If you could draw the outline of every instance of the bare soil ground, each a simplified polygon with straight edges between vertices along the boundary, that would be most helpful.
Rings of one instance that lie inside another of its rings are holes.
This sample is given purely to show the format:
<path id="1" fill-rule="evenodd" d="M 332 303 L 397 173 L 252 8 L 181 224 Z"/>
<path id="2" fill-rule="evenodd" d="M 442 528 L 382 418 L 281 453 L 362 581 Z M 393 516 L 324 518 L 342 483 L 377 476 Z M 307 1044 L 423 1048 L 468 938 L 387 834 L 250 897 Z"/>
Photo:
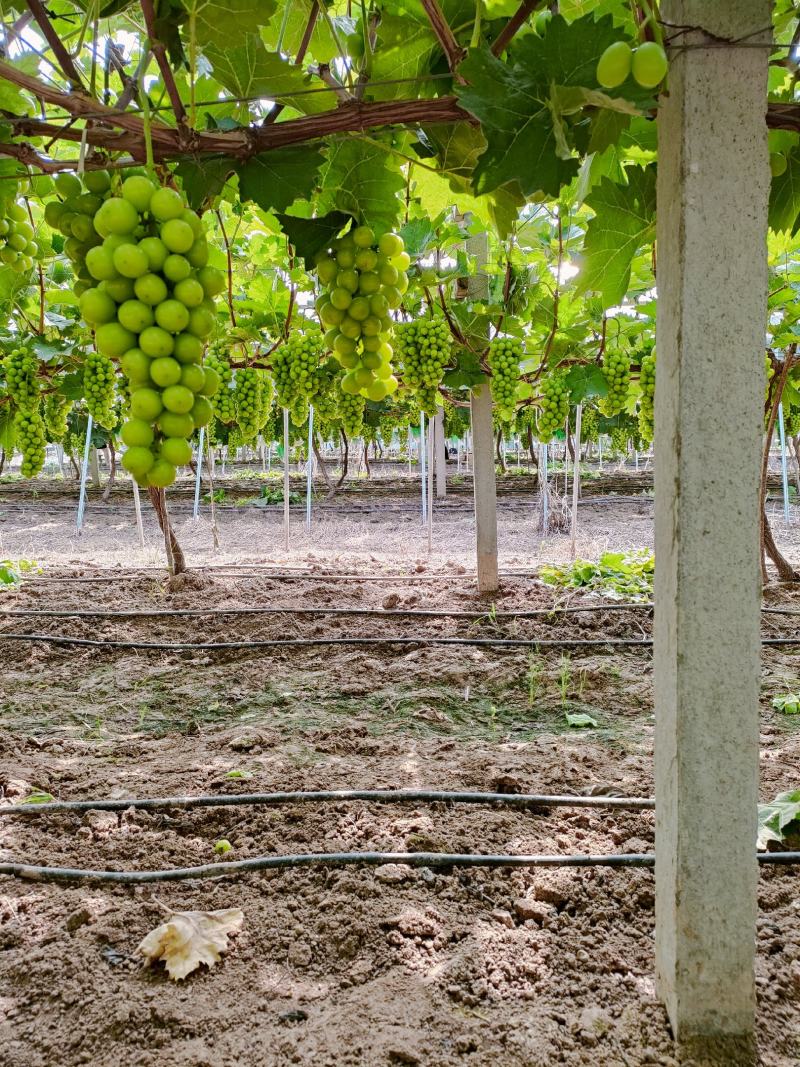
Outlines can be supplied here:
<path id="1" fill-rule="evenodd" d="M 0 1062 L 5 1067 L 222 1067 L 234 1062 L 262 1065 L 480 1067 L 671 1067 L 674 1046 L 653 985 L 653 876 L 651 870 L 438 870 L 401 867 L 297 870 L 233 878 L 220 858 L 220 879 L 138 888 L 56 886 L 3 880 L 0 892 Z M 340 646 L 184 652 L 3 643 L 0 694 L 0 780 L 4 803 L 16 803 L 34 788 L 68 799 L 330 788 L 423 788 L 575 793 L 591 790 L 651 796 L 653 719 L 649 649 L 525 650 L 462 646 Z M 478 597 L 468 573 L 473 537 L 468 516 L 441 520 L 431 561 L 419 525 L 327 518 L 307 535 L 294 524 L 295 551 L 283 553 L 278 517 L 262 513 L 221 519 L 222 550 L 214 554 L 206 520 L 181 519 L 178 530 L 191 562 L 215 564 L 254 559 L 312 570 L 292 581 L 263 571 L 205 571 L 199 582 L 165 583 L 163 573 L 142 566 L 162 563 L 160 540 L 150 523 L 147 551 L 139 552 L 131 517 L 92 516 L 81 540 L 73 538 L 70 518 L 33 513 L 27 527 L 16 516 L 0 525 L 0 556 L 26 555 L 48 562 L 44 576 L 2 595 L 1 609 L 317 607 L 526 610 L 568 601 L 531 577 L 507 577 L 491 603 Z M 0 859 L 90 868 L 151 869 L 215 862 L 214 842 L 230 840 L 229 860 L 273 853 L 353 850 L 560 853 L 640 852 L 653 849 L 653 814 L 552 809 L 542 813 L 439 805 L 352 804 L 107 813 L 0 821 Z M 651 634 L 647 611 L 605 611 L 525 620 L 298 615 L 128 619 L 0 618 L 1 631 L 137 641 L 261 640 L 284 637 L 409 635 L 634 638 Z M 763 1067 L 795 1067 L 800 1061 L 800 927 L 796 871 L 761 871 L 757 973 Z M 136 956 L 138 941 L 164 919 L 164 906 L 178 910 L 242 907 L 245 926 L 220 964 L 177 983 Z M 761 751 L 762 799 L 799 784 L 800 726 L 771 708 L 771 697 L 798 687 L 798 653 L 769 648 L 764 653 Z M 578 547 L 581 554 L 650 544 L 652 519 L 645 505 L 586 510 Z M 528 515 L 501 516 L 502 561 L 508 569 L 569 554 L 563 535 L 542 543 Z M 765 633 L 797 635 L 793 618 L 765 615 Z M 796 592 L 775 587 L 769 603 L 799 607 Z M 566 712 L 591 714 L 597 728 L 569 728 Z M 418 572 L 412 581 L 368 581 L 365 576 Z M 323 573 L 356 569 L 365 579 L 345 583 Z M 107 578 L 111 567 L 116 581 L 48 581 L 53 576 Z"/>

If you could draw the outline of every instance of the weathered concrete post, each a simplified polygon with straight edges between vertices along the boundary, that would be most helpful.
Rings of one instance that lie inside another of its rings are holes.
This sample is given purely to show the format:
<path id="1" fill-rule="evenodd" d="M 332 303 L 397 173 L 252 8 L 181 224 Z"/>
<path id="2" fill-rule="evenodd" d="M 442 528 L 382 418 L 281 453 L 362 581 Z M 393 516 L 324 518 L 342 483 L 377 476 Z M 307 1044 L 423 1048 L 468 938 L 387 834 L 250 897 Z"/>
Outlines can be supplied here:
<path id="1" fill-rule="evenodd" d="M 496 591 L 499 587 L 497 547 L 496 484 L 494 449 L 494 433 L 492 417 L 492 400 L 490 386 L 486 383 L 473 390 L 471 397 L 471 422 L 473 453 L 473 479 L 476 533 L 476 562 L 478 591 L 484 593 Z M 488 276 L 479 270 L 488 262 L 488 239 L 486 233 L 467 238 L 465 251 L 477 261 L 478 273 L 467 280 L 467 296 L 473 299 L 485 299 L 488 295 Z"/>
<path id="2" fill-rule="evenodd" d="M 434 422 L 434 436 L 435 442 L 434 446 L 435 460 L 436 490 L 436 497 L 442 499 L 446 497 L 446 448 L 444 424 L 444 409 L 438 406 Z"/>
<path id="3" fill-rule="evenodd" d="M 769 174 L 765 114 L 768 50 L 752 46 L 770 40 L 770 0 L 664 0 L 660 11 L 664 24 L 684 27 L 671 58 L 669 88 L 659 112 L 658 239 L 658 350 L 655 465 L 656 535 L 655 689 L 656 733 L 656 962 L 658 987 L 685 1058 L 701 1064 L 754 1064 L 754 960 L 757 872 L 755 854 L 758 755 L 758 689 L 760 672 L 758 478 L 763 416 L 763 367 L 767 290 L 766 245 Z M 726 40 L 747 40 L 748 48 L 719 47 Z M 724 388 L 725 405 L 712 402 Z"/>

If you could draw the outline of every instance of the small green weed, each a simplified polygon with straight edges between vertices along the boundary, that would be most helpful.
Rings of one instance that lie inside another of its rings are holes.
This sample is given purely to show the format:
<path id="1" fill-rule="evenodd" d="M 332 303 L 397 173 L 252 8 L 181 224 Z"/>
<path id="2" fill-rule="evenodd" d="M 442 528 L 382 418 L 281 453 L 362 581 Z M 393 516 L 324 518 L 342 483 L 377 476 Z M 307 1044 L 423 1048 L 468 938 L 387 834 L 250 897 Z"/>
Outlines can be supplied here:
<path id="1" fill-rule="evenodd" d="M 571 564 L 542 566 L 540 576 L 546 584 L 566 588 L 584 588 L 590 591 L 602 593 L 610 598 L 637 601 L 651 600 L 653 593 L 654 557 L 652 553 L 645 552 L 628 554 L 621 552 L 606 552 L 595 562 L 578 559 Z"/>

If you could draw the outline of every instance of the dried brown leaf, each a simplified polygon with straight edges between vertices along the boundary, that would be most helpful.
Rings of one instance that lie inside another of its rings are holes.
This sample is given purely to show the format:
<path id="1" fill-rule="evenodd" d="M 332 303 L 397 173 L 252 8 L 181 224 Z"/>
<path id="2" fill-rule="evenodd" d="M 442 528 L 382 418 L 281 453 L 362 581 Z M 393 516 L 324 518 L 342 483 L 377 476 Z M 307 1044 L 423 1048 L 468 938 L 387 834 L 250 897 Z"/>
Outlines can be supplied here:
<path id="1" fill-rule="evenodd" d="M 149 933 L 139 945 L 137 951 L 146 957 L 150 963 L 163 959 L 170 977 L 174 980 L 182 980 L 203 963 L 210 967 L 219 961 L 221 954 L 228 949 L 228 937 L 241 929 L 244 917 L 240 909 L 235 908 L 206 912 L 200 911 L 172 912 L 168 920 Z"/>

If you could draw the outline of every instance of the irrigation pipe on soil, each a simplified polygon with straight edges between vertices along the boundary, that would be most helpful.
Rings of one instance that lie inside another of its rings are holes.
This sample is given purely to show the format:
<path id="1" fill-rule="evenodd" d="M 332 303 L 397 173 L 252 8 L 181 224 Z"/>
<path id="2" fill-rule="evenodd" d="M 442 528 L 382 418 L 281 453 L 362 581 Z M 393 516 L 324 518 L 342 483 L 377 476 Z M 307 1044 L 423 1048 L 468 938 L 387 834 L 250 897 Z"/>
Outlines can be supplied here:
<path id="1" fill-rule="evenodd" d="M 527 807 L 565 807 L 634 810 L 654 810 L 655 802 L 653 798 L 500 793 L 422 790 L 323 790 L 244 794 L 212 795 L 135 799 L 114 799 L 50 802 L 39 804 L 22 804 L 0 807 L 0 817 L 41 815 L 70 812 L 84 812 L 93 810 L 124 811 L 129 809 L 154 810 L 165 808 L 189 809 L 214 807 L 271 806 L 300 803 L 335 803 L 354 800 L 381 803 L 427 803 L 496 804 Z"/>
<path id="2" fill-rule="evenodd" d="M 37 642 L 69 646 L 170 651 L 203 651 L 291 647 L 307 647 L 337 645 L 364 646 L 386 646 L 390 645 L 415 646 L 451 645 L 456 646 L 542 648 L 621 647 L 652 647 L 653 639 L 604 638 L 594 639 L 529 639 L 389 636 L 381 637 L 356 637 L 271 639 L 205 643 L 149 642 L 102 640 L 43 634 L 0 633 L 0 641 Z M 789 646 L 800 645 L 800 638 L 780 638 L 762 638 L 761 646 Z"/>
<path id="3" fill-rule="evenodd" d="M 605 604 L 580 607 L 559 607 L 521 611 L 477 612 L 437 609 L 320 608 L 302 607 L 211 608 L 98 610 L 94 609 L 60 610 L 30 609 L 0 609 L 0 617 L 33 617 L 66 618 L 79 617 L 98 618 L 203 617 L 210 616 L 298 614 L 302 615 L 367 616 L 490 619 L 536 618 L 565 613 L 593 613 L 603 611 L 652 610 L 652 604 Z"/>
<path id="4" fill-rule="evenodd" d="M 415 867 L 441 868 L 462 867 L 655 867 L 655 854 L 564 855 L 516 855 L 368 852 L 316 853 L 289 855 L 274 855 L 167 870 L 131 871 L 92 870 L 41 866 L 10 862 L 0 864 L 0 874 L 30 881 L 43 882 L 110 884 L 133 884 L 217 878 L 273 869 L 319 866 L 335 867 L 352 865 L 377 866 L 388 864 L 403 864 Z M 800 852 L 757 853 L 759 864 L 791 865 L 800 863 Z"/>
<path id="5" fill-rule="evenodd" d="M 230 649 L 327 646 L 334 645 L 369 646 L 406 645 L 418 646 L 441 645 L 539 648 L 544 647 L 565 648 L 590 646 L 637 647 L 652 647 L 652 639 L 510 639 L 439 637 L 407 637 L 403 636 L 270 639 L 247 641 L 213 642 L 205 643 L 149 642 L 102 640 L 43 634 L 0 633 L 0 641 L 24 641 L 88 647 L 142 649 L 170 651 L 208 651 Z M 764 639 L 763 644 L 800 644 L 800 639 Z"/>

